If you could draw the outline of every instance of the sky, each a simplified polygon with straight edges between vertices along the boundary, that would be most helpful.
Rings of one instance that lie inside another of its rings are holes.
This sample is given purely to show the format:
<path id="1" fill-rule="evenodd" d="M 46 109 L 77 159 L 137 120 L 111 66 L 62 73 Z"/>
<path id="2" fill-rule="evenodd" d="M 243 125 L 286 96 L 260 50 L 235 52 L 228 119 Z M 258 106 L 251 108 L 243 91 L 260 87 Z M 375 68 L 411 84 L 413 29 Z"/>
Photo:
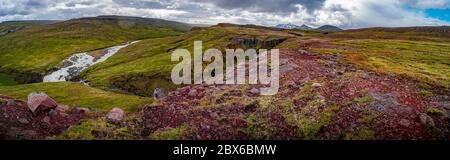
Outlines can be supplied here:
<path id="1" fill-rule="evenodd" d="M 450 25 L 450 0 L 0 0 L 0 21 L 21 20 L 65 20 L 75 18 L 103 15 L 111 15 L 134 16 L 153 18 L 158 18 L 196 24 L 212 24 L 223 23 L 252 24 L 270 26 L 280 24 L 291 23 L 299 25 L 305 24 L 315 27 L 323 25 L 334 25 L 343 28 L 388 27 L 419 26 Z"/>

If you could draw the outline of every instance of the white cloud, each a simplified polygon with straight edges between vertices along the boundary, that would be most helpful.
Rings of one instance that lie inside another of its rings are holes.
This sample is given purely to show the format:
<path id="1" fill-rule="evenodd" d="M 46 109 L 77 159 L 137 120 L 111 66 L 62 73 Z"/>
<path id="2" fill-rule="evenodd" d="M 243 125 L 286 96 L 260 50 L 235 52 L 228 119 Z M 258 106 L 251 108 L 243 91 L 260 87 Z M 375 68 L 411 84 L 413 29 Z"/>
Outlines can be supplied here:
<path id="1" fill-rule="evenodd" d="M 236 0 L 224 2 L 217 0 L 213 3 L 200 0 L 0 0 L 0 21 L 11 20 L 38 19 L 62 20 L 81 17 L 103 15 L 115 15 L 136 16 L 167 19 L 191 23 L 202 23 L 213 24 L 225 22 L 231 23 L 268 25 L 271 26 L 281 23 L 288 23 L 305 24 L 316 26 L 329 24 L 347 28 L 353 28 L 383 26 L 393 27 L 402 26 L 431 25 L 449 25 L 449 23 L 437 19 L 427 18 L 419 9 L 413 10 L 404 7 L 407 5 L 417 8 L 444 8 L 448 6 L 450 0 L 429 0 L 425 1 L 417 0 L 327 0 L 321 4 L 316 2 L 313 6 L 303 0 L 283 0 L 283 5 L 289 6 L 289 11 L 280 11 L 280 4 L 276 11 L 271 12 L 249 9 L 244 6 L 235 3 L 240 2 Z M 277 3 L 277 0 L 265 0 L 266 3 Z M 263 8 L 271 5 L 265 4 L 257 7 Z M 218 6 L 222 4 L 227 7 Z M 292 5 L 285 2 L 292 2 Z M 259 4 L 255 4 L 252 8 Z"/>
<path id="2" fill-rule="evenodd" d="M 441 9 L 450 8 L 450 0 L 399 0 L 402 2 L 410 5 L 417 8 L 421 8 L 423 9 L 430 8 L 436 8 Z"/>

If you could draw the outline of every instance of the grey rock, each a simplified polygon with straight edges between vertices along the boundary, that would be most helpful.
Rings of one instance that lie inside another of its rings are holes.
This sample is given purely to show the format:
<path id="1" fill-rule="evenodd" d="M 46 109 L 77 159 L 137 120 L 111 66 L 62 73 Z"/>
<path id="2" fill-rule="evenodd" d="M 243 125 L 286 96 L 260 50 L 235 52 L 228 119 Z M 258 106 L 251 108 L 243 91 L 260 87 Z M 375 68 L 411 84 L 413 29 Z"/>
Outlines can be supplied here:
<path id="1" fill-rule="evenodd" d="M 259 89 L 255 88 L 253 88 L 248 92 L 255 95 L 260 93 Z"/>
<path id="2" fill-rule="evenodd" d="M 23 118 L 19 118 L 18 121 L 23 124 L 29 124 L 30 123 L 27 119 Z"/>
<path id="3" fill-rule="evenodd" d="M 50 116 L 52 117 L 56 117 L 58 114 L 58 112 L 52 109 L 49 113 Z"/>
<path id="4" fill-rule="evenodd" d="M 314 83 L 313 82 L 312 87 L 317 88 L 323 87 L 322 86 L 322 84 L 318 83 Z"/>
<path id="5" fill-rule="evenodd" d="M 435 125 L 434 120 L 428 115 L 424 113 L 421 113 L 419 116 L 420 123 L 425 126 L 432 126 L 434 127 Z"/>
<path id="6" fill-rule="evenodd" d="M 406 119 L 401 119 L 399 122 L 399 124 L 405 127 L 409 127 L 410 125 L 410 121 Z"/>
<path id="7" fill-rule="evenodd" d="M 193 97 L 197 96 L 198 94 L 197 90 L 193 89 L 189 91 L 191 92 L 188 93 L 188 96 Z"/>
<path id="8" fill-rule="evenodd" d="M 165 90 L 161 88 L 155 88 L 154 92 L 153 93 L 153 98 L 157 99 L 165 97 L 167 94 Z"/>

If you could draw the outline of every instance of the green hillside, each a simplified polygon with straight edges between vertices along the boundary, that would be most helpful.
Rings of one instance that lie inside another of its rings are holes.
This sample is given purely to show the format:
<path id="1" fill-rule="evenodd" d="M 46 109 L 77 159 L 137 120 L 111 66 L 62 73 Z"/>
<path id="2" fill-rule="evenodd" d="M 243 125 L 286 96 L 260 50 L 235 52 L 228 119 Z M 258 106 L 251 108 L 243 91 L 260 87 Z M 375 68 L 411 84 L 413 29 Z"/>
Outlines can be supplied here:
<path id="1" fill-rule="evenodd" d="M 80 107 L 84 107 L 93 109 L 97 109 L 101 111 L 107 111 L 115 107 L 119 107 L 131 112 L 132 111 L 136 111 L 145 104 L 151 103 L 153 99 L 121 94 L 100 90 L 77 83 L 69 82 L 60 82 L 58 83 L 40 83 L 20 85 L 6 86 L 0 86 L 0 94 L 11 96 L 26 101 L 29 93 L 36 92 L 44 92 L 57 101 L 58 103 L 63 104 Z"/>
<path id="2" fill-rule="evenodd" d="M 357 65 L 362 68 L 382 73 L 394 74 L 403 76 L 412 79 L 450 89 L 450 42 L 450 27 L 408 27 L 406 28 L 371 28 L 367 29 L 353 30 L 325 35 L 315 35 L 302 40 L 301 45 L 304 49 L 323 54 L 332 54 L 339 53 L 344 54 L 346 61 Z"/>
<path id="3" fill-rule="evenodd" d="M 174 88 L 170 80 L 170 74 L 173 67 L 176 63 L 170 61 L 171 53 L 174 49 L 181 48 L 190 49 L 192 54 L 194 41 L 203 41 L 203 49 L 214 47 L 220 49 L 242 47 L 247 47 L 235 42 L 234 39 L 238 38 L 251 41 L 258 38 L 267 43 L 272 41 L 276 45 L 278 40 L 282 41 L 296 36 L 281 31 L 275 31 L 262 28 L 258 28 L 234 26 L 224 26 L 220 25 L 211 27 L 195 30 L 182 36 L 165 38 L 151 39 L 145 40 L 122 50 L 106 62 L 93 66 L 81 74 L 83 77 L 89 80 L 97 87 L 124 90 L 144 96 L 149 96 L 155 87 L 161 87 L 169 90 Z M 254 44 L 258 48 L 266 48 L 260 44 Z"/>
<path id="4" fill-rule="evenodd" d="M 181 23 L 155 19 L 129 17 L 109 16 L 102 16 L 98 17 L 77 19 L 51 24 L 28 27 L 13 33 L 0 37 L 0 71 L 14 76 L 19 82 L 23 83 L 33 81 L 59 65 L 63 59 L 74 53 L 92 50 L 117 45 L 122 43 L 143 39 L 179 35 L 189 30 L 189 25 Z M 33 76 L 22 76 L 24 74 Z M 33 77 L 31 79 L 26 77 Z"/>

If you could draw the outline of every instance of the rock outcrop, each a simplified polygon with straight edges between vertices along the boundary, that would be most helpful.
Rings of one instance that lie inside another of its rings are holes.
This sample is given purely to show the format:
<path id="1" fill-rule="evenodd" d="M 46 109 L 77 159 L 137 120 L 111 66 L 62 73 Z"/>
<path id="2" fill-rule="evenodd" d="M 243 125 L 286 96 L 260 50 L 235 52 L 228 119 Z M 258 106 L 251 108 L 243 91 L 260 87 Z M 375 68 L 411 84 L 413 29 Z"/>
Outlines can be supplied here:
<path id="1" fill-rule="evenodd" d="M 15 99 L 11 97 L 0 95 L 0 139 L 42 139 L 50 136 L 59 135 L 69 127 L 78 123 L 81 119 L 86 117 L 86 114 L 72 112 L 68 110 L 68 106 L 58 104 L 44 93 L 32 93 L 30 96 L 30 105 L 23 101 Z"/>
<path id="2" fill-rule="evenodd" d="M 275 47 L 279 44 L 280 44 L 286 40 L 286 38 L 273 38 L 265 39 L 256 37 L 252 38 L 240 37 L 236 37 L 231 41 L 230 45 L 228 45 L 229 48 L 233 48 L 252 49 L 250 48 L 259 49 L 271 49 Z"/>

